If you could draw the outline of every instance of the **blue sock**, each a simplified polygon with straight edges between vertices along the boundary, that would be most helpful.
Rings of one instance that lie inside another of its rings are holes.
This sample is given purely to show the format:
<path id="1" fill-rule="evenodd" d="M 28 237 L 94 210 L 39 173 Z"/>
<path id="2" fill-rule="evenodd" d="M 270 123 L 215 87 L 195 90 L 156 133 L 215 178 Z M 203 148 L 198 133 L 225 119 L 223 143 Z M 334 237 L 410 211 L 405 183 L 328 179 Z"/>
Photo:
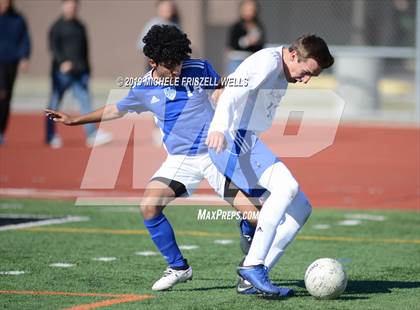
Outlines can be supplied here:
<path id="1" fill-rule="evenodd" d="M 252 226 L 248 220 L 243 219 L 242 221 L 241 219 L 240 227 L 243 234 L 248 235 L 252 237 L 254 236 L 255 231 L 255 227 Z"/>
<path id="2" fill-rule="evenodd" d="M 153 241 L 156 246 L 164 257 L 168 264 L 171 268 L 182 269 L 188 267 L 188 263 L 183 257 L 181 251 L 180 251 L 176 242 L 174 232 L 169 222 L 162 212 L 154 218 L 148 220 L 144 220 L 144 224 L 148 230 Z"/>

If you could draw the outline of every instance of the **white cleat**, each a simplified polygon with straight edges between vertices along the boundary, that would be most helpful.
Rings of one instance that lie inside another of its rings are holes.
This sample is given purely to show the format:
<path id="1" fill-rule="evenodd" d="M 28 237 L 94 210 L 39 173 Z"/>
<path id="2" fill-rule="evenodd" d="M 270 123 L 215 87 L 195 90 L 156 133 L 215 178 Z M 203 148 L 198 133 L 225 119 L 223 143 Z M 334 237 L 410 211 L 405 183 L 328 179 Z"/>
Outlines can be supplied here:
<path id="1" fill-rule="evenodd" d="M 97 132 L 89 136 L 86 141 L 86 145 L 89 147 L 91 147 L 103 145 L 109 143 L 113 140 L 113 136 L 111 133 L 101 130 L 97 130 Z"/>
<path id="2" fill-rule="evenodd" d="M 167 290 L 171 288 L 178 283 L 182 283 L 187 281 L 192 280 L 192 269 L 190 265 L 189 268 L 185 270 L 176 270 L 169 267 L 165 270 L 164 275 L 157 281 L 156 281 L 152 287 L 152 290 L 159 291 Z"/>
<path id="3" fill-rule="evenodd" d="M 63 145 L 63 143 L 61 137 L 58 135 L 54 135 L 54 136 L 50 141 L 49 143 L 48 143 L 50 147 L 54 149 L 58 149 L 62 147 Z"/>

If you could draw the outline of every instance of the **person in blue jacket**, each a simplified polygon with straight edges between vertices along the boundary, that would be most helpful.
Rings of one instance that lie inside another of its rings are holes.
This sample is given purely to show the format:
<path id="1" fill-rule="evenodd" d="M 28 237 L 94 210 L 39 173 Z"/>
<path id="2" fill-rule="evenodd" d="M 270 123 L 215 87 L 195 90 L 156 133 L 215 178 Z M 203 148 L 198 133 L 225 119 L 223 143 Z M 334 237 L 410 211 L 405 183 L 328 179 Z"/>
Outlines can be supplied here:
<path id="1" fill-rule="evenodd" d="M 4 137 L 10 112 L 10 104 L 15 80 L 17 75 L 18 67 L 23 71 L 27 71 L 31 48 L 29 33 L 24 17 L 15 10 L 12 0 L 0 0 L 0 88 L 0 145 L 5 143 Z"/>

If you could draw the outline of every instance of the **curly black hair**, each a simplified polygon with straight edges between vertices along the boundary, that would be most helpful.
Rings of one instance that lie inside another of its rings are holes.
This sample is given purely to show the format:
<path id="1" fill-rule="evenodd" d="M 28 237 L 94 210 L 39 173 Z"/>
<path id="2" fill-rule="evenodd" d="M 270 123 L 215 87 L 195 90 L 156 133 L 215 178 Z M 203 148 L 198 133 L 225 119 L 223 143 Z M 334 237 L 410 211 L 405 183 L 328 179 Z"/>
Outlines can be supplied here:
<path id="1" fill-rule="evenodd" d="M 144 54 L 158 64 L 163 64 L 169 66 L 178 65 L 183 61 L 190 58 L 190 54 L 192 51 L 190 47 L 191 43 L 186 34 L 174 26 L 166 25 L 154 25 L 142 40 L 145 45 L 143 49 Z"/>

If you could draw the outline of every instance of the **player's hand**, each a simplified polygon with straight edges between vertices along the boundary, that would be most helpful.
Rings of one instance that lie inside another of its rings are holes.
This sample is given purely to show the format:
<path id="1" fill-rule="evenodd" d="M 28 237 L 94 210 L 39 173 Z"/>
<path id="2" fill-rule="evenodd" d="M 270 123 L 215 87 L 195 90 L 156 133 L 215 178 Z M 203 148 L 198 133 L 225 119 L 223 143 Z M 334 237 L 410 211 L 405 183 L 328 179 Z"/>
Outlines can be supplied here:
<path id="1" fill-rule="evenodd" d="M 70 125 L 72 124 L 71 120 L 72 120 L 70 116 L 64 113 L 47 109 L 45 109 L 45 112 L 47 117 L 55 122 L 57 122 L 62 123 L 66 125 Z"/>
<path id="2" fill-rule="evenodd" d="M 60 71 L 65 74 L 70 72 L 73 68 L 73 66 L 72 62 L 67 60 L 62 63 L 61 63 L 60 67 Z"/>
<path id="3" fill-rule="evenodd" d="M 226 146 L 226 142 L 224 134 L 222 132 L 214 131 L 208 134 L 206 141 L 208 148 L 212 148 L 215 149 L 216 153 L 218 153 L 222 151 Z"/>
<path id="4" fill-rule="evenodd" d="M 29 67 L 29 60 L 27 59 L 22 59 L 19 63 L 19 70 L 21 70 L 21 71 L 26 73 L 28 71 Z"/>

